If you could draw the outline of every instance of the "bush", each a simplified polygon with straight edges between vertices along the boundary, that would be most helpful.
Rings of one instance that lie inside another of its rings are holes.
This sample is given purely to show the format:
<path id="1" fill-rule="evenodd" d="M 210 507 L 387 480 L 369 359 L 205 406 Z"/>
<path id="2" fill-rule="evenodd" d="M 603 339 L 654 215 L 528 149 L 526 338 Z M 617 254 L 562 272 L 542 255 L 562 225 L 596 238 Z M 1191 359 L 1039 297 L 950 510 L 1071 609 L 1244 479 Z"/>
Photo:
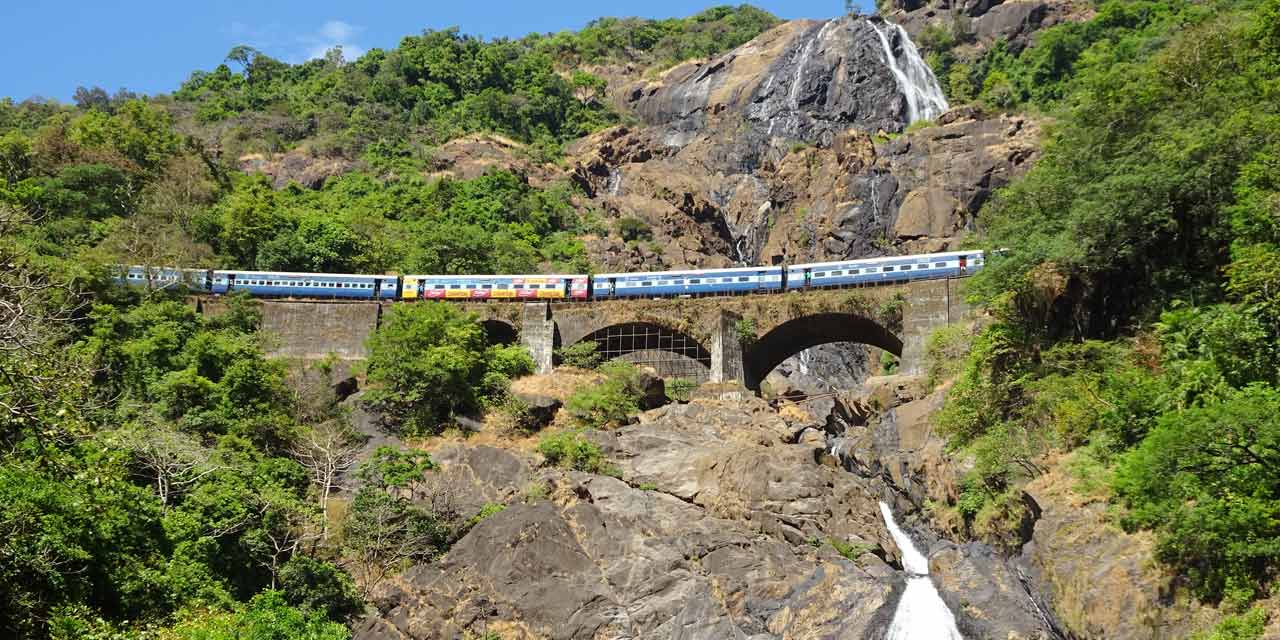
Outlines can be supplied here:
<path id="1" fill-rule="evenodd" d="M 577 391 L 567 401 L 565 405 L 573 418 L 581 425 L 595 428 L 599 428 L 612 424 L 624 424 L 639 408 L 639 401 L 642 395 L 638 385 L 639 372 L 634 366 L 623 362 L 610 362 L 602 368 L 607 378 L 600 384 Z"/>
<path id="2" fill-rule="evenodd" d="M 568 347 L 563 348 L 557 352 L 561 364 L 582 369 L 596 369 L 604 359 L 597 351 L 598 343 L 593 340 L 585 340 Z"/>
<path id="3" fill-rule="evenodd" d="M 598 446 L 585 439 L 580 431 L 571 430 L 545 436 L 539 441 L 538 450 L 547 460 L 549 464 L 575 470 L 593 473 L 603 473 L 606 469 L 606 464 L 602 453 Z"/>
<path id="4" fill-rule="evenodd" d="M 932 388 L 958 373 L 964 365 L 964 358 L 969 348 L 970 334 L 967 327 L 960 325 L 950 325 L 938 329 L 931 334 L 926 342 L 925 355 L 927 371 L 927 387 Z"/>
<path id="5" fill-rule="evenodd" d="M 320 611 L 330 620 L 342 622 L 352 618 L 363 612 L 365 604 L 348 575 L 331 563 L 298 554 L 284 564 L 279 573 L 279 583 L 286 602 L 305 611 Z"/>
<path id="6" fill-rule="evenodd" d="M 851 543 L 836 538 L 832 538 L 827 541 L 840 555 L 851 561 L 856 561 L 858 557 L 875 549 L 877 545 L 868 543 Z"/>
<path id="7" fill-rule="evenodd" d="M 669 400 L 673 402 L 686 403 L 690 401 L 694 390 L 699 386 L 692 380 L 684 378 L 674 378 L 667 381 L 665 387 L 666 394 Z"/>
<path id="8" fill-rule="evenodd" d="M 616 227 L 617 233 L 621 236 L 624 241 L 633 242 L 652 240 L 653 236 L 652 230 L 647 222 L 641 219 L 633 217 L 625 217 L 618 220 Z"/>
<path id="9" fill-rule="evenodd" d="M 369 392 L 369 400 L 384 411 L 394 427 L 407 434 L 435 433 L 455 414 L 473 411 L 505 397 L 511 377 L 527 374 L 533 370 L 532 358 L 518 345 L 486 347 L 482 330 L 473 317 L 448 304 L 431 302 L 410 305 L 396 305 L 386 316 L 381 327 L 369 340 L 368 378 L 376 387 Z"/>

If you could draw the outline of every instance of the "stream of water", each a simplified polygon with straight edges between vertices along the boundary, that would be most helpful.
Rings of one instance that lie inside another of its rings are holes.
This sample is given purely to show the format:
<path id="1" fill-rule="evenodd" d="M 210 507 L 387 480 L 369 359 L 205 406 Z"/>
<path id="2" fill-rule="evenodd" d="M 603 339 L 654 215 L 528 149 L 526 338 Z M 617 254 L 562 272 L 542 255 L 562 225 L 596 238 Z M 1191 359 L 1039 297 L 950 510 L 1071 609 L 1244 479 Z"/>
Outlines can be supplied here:
<path id="1" fill-rule="evenodd" d="M 938 593 L 929 576 L 928 560 L 916 547 L 908 535 L 900 529 L 895 520 L 892 511 L 886 503 L 880 501 L 879 506 L 886 525 L 900 551 L 904 569 L 907 574 L 907 584 L 894 615 L 886 640 L 964 640 L 957 628 L 954 616 Z"/>

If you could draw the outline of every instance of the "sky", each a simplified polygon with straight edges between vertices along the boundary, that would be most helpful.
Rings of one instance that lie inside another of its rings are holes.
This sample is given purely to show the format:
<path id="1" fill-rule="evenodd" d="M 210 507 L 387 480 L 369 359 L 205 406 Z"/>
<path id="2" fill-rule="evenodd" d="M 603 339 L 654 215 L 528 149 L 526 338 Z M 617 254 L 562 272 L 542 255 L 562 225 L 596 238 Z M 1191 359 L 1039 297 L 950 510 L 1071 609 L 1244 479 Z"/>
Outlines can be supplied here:
<path id="1" fill-rule="evenodd" d="M 739 1 L 614 0 L 610 2 L 513 0 L 368 0 L 361 2 L 318 0 L 164 0 L 0 0 L 0 60 L 9 60 L 0 76 L 0 96 L 20 100 L 38 96 L 68 102 L 77 86 L 100 86 L 111 93 L 123 87 L 138 93 L 167 93 L 176 90 L 194 69 L 213 69 L 234 45 L 248 44 L 275 58 L 295 63 L 320 56 L 333 45 L 342 45 L 348 60 L 373 47 L 392 48 L 403 36 L 457 25 L 465 33 L 487 37 L 519 37 L 528 33 L 577 29 L 599 16 L 684 17 L 711 6 Z M 844 0 L 758 0 L 752 3 L 785 19 L 834 17 L 844 12 Z M 857 0 L 866 12 L 872 0 Z"/>

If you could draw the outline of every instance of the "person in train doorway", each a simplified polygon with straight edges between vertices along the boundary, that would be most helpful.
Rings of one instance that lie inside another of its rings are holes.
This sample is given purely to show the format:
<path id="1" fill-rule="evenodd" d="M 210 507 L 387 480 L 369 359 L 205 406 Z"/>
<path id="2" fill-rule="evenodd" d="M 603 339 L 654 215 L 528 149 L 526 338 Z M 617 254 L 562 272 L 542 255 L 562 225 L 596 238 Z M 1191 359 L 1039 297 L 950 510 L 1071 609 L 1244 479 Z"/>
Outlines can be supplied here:
<path id="1" fill-rule="evenodd" d="M 959 259 L 959 269 L 960 273 L 965 273 L 967 270 L 967 257 L 962 255 Z"/>

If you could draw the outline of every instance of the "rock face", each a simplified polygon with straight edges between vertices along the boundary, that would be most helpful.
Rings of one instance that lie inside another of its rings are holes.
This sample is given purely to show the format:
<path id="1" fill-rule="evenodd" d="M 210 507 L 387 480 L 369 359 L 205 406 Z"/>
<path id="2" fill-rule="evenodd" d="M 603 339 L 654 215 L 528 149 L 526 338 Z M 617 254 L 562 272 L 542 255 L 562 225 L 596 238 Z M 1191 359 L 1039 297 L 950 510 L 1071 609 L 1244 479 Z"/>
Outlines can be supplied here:
<path id="1" fill-rule="evenodd" d="M 240 157 L 238 161 L 239 168 L 246 173 L 263 173 L 271 179 L 275 188 L 281 189 L 293 182 L 308 188 L 319 189 L 329 177 L 338 176 L 351 170 L 354 166 L 353 162 L 341 158 L 325 157 L 316 157 L 304 149 L 297 149 L 283 154 L 252 154 Z"/>
<path id="2" fill-rule="evenodd" d="M 1068 21 L 1080 19 L 1088 15 L 1090 3 L 1079 0 L 890 0 L 886 16 L 904 27 L 914 38 L 927 28 L 942 28 L 971 35 L 979 46 L 985 47 L 1002 40 L 1008 43 L 1010 50 L 1017 53 L 1031 43 L 1037 31 Z"/>
<path id="3" fill-rule="evenodd" d="M 702 639 L 845 638 L 867 640 L 883 638 L 905 583 L 896 549 L 875 504 L 884 499 L 906 512 L 911 505 L 880 477 L 863 478 L 826 462 L 825 442 L 803 436 L 828 428 L 811 415 L 777 413 L 760 399 L 729 401 L 704 398 L 643 413 L 639 421 L 614 432 L 588 432 L 618 469 L 620 479 L 540 467 L 538 455 L 463 442 L 438 447 L 432 456 L 441 466 L 429 489 L 415 488 L 414 494 L 440 499 L 439 487 L 451 487 L 447 504 L 464 520 L 494 501 L 510 506 L 475 525 L 438 563 L 414 567 L 374 595 L 378 612 L 357 624 L 356 638 L 463 638 L 495 633 L 504 638 L 669 638 Z M 965 628 L 990 630 L 1001 638 L 1052 638 L 1050 627 L 1036 624 L 1017 591 L 1005 592 L 1018 579 L 998 565 L 967 563 L 939 554 L 939 565 L 969 581 L 981 580 L 986 597 L 956 614 Z M 850 546 L 852 559 L 838 553 L 831 539 Z"/>

